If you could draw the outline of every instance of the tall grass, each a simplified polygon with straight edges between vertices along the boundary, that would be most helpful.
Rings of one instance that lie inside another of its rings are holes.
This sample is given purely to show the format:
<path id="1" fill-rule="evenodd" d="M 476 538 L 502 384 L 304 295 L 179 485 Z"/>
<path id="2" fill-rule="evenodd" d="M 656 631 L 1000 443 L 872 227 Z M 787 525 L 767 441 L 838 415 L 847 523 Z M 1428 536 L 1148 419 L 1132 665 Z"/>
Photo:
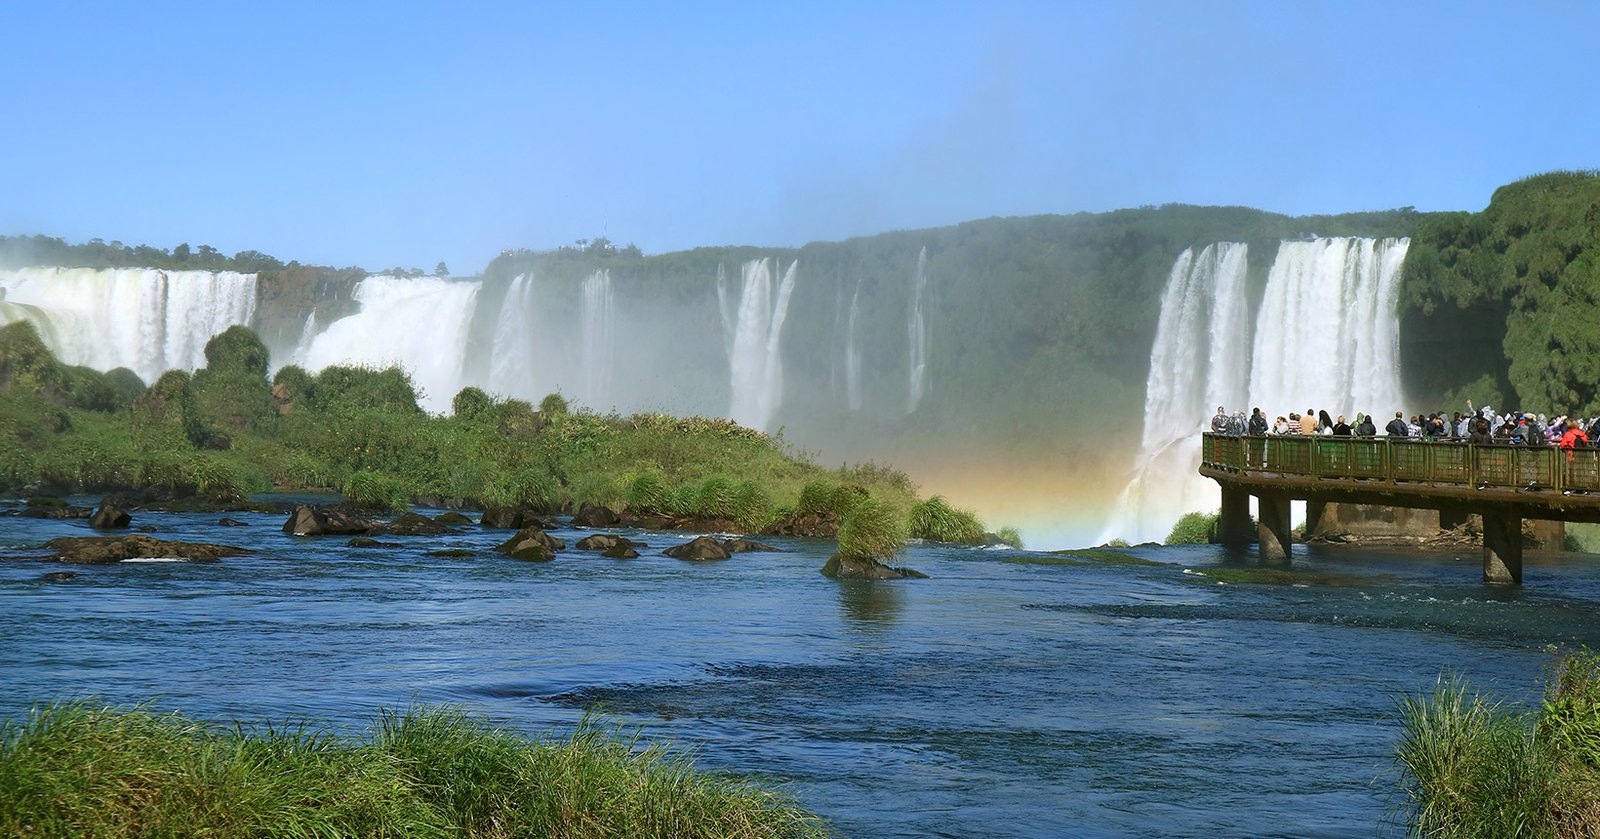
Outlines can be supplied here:
<path id="1" fill-rule="evenodd" d="M 866 498 L 857 503 L 843 518 L 838 535 L 839 554 L 856 559 L 875 559 L 887 561 L 903 549 L 906 538 L 905 526 L 902 518 L 886 505 L 874 499 Z"/>
<path id="2" fill-rule="evenodd" d="M 1180 517 L 1163 543 L 1167 545 L 1192 544 L 1207 544 L 1216 542 L 1219 537 L 1220 513 L 1212 513 L 1190 512 Z"/>
<path id="3" fill-rule="evenodd" d="M 974 545 L 984 542 L 984 531 L 981 523 L 972 512 L 951 507 L 942 496 L 936 495 L 911 507 L 908 524 L 909 534 L 912 538 L 951 543 Z"/>
<path id="4" fill-rule="evenodd" d="M 197 722 L 180 716 L 70 704 L 39 708 L 24 722 L 0 726 L 0 836 L 145 836 L 584 837 L 821 837 L 829 834 L 821 821 L 785 796 L 745 780 L 697 771 L 690 758 L 586 722 L 564 740 L 534 741 L 494 727 L 483 719 L 449 707 L 383 713 L 369 736 L 345 737 L 314 727 L 291 725 L 254 733 Z"/>
<path id="5" fill-rule="evenodd" d="M 1600 835 L 1600 766 L 1596 762 L 1596 733 L 1600 728 L 1600 670 L 1592 653 L 1583 652 L 1562 661 L 1538 711 L 1533 713 L 1473 694 L 1459 678 L 1441 678 L 1431 691 L 1401 700 L 1402 735 L 1396 749 L 1406 820 L 1415 835 L 1434 837 L 1591 837 Z"/>
<path id="6" fill-rule="evenodd" d="M 346 499 L 358 505 L 400 512 L 410 508 L 410 494 L 402 481 L 381 473 L 368 470 L 353 472 L 345 481 L 341 490 Z"/>

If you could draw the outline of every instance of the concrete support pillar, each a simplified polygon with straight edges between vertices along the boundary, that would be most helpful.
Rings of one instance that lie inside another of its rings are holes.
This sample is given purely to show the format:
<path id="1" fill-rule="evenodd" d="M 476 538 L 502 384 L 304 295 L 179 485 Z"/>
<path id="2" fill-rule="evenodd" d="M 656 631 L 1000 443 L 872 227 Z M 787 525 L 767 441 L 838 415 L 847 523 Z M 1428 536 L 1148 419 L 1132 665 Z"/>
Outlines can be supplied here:
<path id="1" fill-rule="evenodd" d="M 1232 550 L 1243 550 L 1247 548 L 1251 539 L 1249 505 L 1249 493 L 1242 489 L 1231 488 L 1224 486 L 1221 491 L 1222 495 L 1219 526 L 1219 536 L 1223 545 Z"/>
<path id="2" fill-rule="evenodd" d="M 1522 580 L 1522 529 L 1520 516 L 1487 510 L 1482 516 L 1483 526 L 1483 578 L 1485 582 L 1521 585 Z"/>
<path id="3" fill-rule="evenodd" d="M 1327 506 L 1327 501 L 1307 500 L 1306 505 L 1306 511 L 1305 530 L 1302 538 L 1308 540 L 1318 534 Z"/>
<path id="4" fill-rule="evenodd" d="M 1258 496 L 1258 547 L 1260 559 L 1265 564 L 1286 565 L 1290 562 L 1292 538 L 1291 534 L 1292 526 L 1289 496 L 1278 493 L 1263 493 Z"/>

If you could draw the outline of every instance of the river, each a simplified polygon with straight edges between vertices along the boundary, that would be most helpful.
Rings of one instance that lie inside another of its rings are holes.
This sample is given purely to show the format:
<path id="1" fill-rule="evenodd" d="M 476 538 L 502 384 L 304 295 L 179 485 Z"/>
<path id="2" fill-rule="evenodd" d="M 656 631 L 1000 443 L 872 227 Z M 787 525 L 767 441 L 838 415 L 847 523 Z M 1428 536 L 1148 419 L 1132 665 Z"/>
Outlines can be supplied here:
<path id="1" fill-rule="evenodd" d="M 455 702 L 531 735 L 566 733 L 593 708 L 622 726 L 694 751 L 700 767 L 749 774 L 783 787 L 849 837 L 1369 836 L 1397 832 L 1393 752 L 1396 698 L 1430 687 L 1443 671 L 1517 701 L 1537 700 L 1555 644 L 1600 644 L 1600 564 L 1588 555 L 1529 554 L 1521 589 L 1482 586 L 1476 548 L 1451 553 L 1297 546 L 1296 568 L 1361 576 L 1353 586 L 1219 584 L 1191 572 L 1231 561 L 1213 546 L 1132 549 L 1155 566 L 1017 564 L 1028 552 L 913 545 L 905 560 L 931 579 L 851 585 L 818 575 L 832 543 L 771 538 L 781 550 L 697 565 L 660 554 L 686 534 L 622 531 L 651 545 L 638 560 L 610 560 L 571 549 L 580 531 L 556 530 L 570 547 L 547 565 L 504 560 L 489 549 L 509 534 L 467 526 L 454 536 L 390 539 L 406 548 L 352 549 L 342 539 L 283 536 L 281 515 L 233 514 L 249 527 L 221 527 L 215 515 L 135 513 L 162 538 L 242 545 L 260 553 L 215 564 L 149 563 L 71 567 L 78 579 L 52 584 L 39 579 L 62 565 L 0 562 L 0 717 L 19 720 L 34 702 L 84 697 L 124 706 L 143 701 L 203 718 L 260 722 L 307 718 L 359 730 L 383 707 Z M 0 546 L 29 546 L 60 535 L 89 535 L 84 522 L 0 518 Z M 440 547 L 474 550 L 470 559 L 428 556 Z"/>

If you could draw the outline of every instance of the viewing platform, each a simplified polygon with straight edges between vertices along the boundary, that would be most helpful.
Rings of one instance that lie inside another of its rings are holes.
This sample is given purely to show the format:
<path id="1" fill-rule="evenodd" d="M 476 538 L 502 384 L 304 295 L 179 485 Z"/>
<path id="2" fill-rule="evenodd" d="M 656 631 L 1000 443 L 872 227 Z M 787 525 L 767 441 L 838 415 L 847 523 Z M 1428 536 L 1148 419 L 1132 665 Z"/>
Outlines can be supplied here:
<path id="1" fill-rule="evenodd" d="M 1243 437 L 1204 433 L 1200 474 L 1217 481 L 1222 493 L 1220 532 L 1224 545 L 1243 550 L 1251 541 L 1248 497 L 1257 497 L 1258 521 L 1256 539 L 1262 560 L 1269 563 L 1288 563 L 1291 553 L 1290 500 L 1306 500 L 1309 521 L 1316 521 L 1322 504 L 1341 503 L 1431 509 L 1452 517 L 1481 516 L 1483 524 L 1483 573 L 1485 582 L 1522 583 L 1523 519 L 1600 523 L 1600 449 L 1586 448 L 1568 451 L 1552 446 L 1485 445 L 1406 438 L 1298 436 Z"/>

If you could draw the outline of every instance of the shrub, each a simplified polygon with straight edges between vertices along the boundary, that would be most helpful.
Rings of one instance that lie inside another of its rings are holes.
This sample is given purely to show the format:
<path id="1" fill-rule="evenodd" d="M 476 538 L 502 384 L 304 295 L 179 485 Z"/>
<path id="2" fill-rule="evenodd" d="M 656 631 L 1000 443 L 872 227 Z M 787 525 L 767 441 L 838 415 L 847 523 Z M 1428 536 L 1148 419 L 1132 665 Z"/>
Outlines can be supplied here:
<path id="1" fill-rule="evenodd" d="M 314 379 L 313 390 L 316 406 L 323 410 L 343 410 L 374 409 L 385 412 L 411 414 L 421 413 L 417 403 L 417 391 L 408 373 L 398 366 L 377 370 L 358 366 L 336 365 L 325 368 Z"/>
<path id="2" fill-rule="evenodd" d="M 494 400 L 483 390 L 471 385 L 460 390 L 452 400 L 452 415 L 459 419 L 473 420 L 488 416 L 494 407 Z"/>
<path id="3" fill-rule="evenodd" d="M 273 386 L 280 389 L 284 397 L 298 406 L 308 408 L 315 404 L 315 379 L 304 369 L 296 365 L 287 365 L 277 371 L 273 378 Z"/>
<path id="4" fill-rule="evenodd" d="M 1024 543 L 1017 528 L 1009 526 L 1001 528 L 997 534 L 1001 542 L 1013 548 L 1020 550 L 1024 548 Z M 1121 547 L 1128 547 L 1124 543 Z"/>
<path id="5" fill-rule="evenodd" d="M 635 513 L 646 513 L 663 512 L 669 508 L 670 493 L 661 473 L 652 470 L 640 473 L 634 477 L 630 484 L 626 503 L 627 509 Z"/>
<path id="6" fill-rule="evenodd" d="M 126 407 L 140 394 L 146 389 L 146 385 L 134 371 L 124 367 L 117 367 L 103 374 L 105 383 L 112 391 L 117 401 L 117 407 Z"/>
<path id="7" fill-rule="evenodd" d="M 1208 544 L 1218 541 L 1220 514 L 1216 513 L 1209 514 L 1197 512 L 1191 512 L 1182 516 L 1174 526 L 1165 540 L 1165 545 L 1196 544 Z"/>
<path id="8" fill-rule="evenodd" d="M 89 367 L 77 366 L 62 366 L 62 372 L 65 384 L 67 404 L 80 409 L 107 412 L 118 410 L 126 404 L 107 382 L 103 374 Z"/>
<path id="9" fill-rule="evenodd" d="M 15 391 L 35 393 L 58 399 L 63 397 L 66 386 L 65 377 L 61 367 L 46 346 L 34 324 L 23 319 L 0 327 L 0 392 Z"/>
<path id="10" fill-rule="evenodd" d="M 835 488 L 831 494 L 829 504 L 831 511 L 843 518 L 858 505 L 869 498 L 869 493 L 863 486 L 852 484 L 844 484 Z"/>
<path id="11" fill-rule="evenodd" d="M 696 515 L 700 493 L 700 485 L 692 483 L 684 483 L 674 488 L 670 493 L 667 504 L 669 511 L 675 515 L 684 516 Z"/>
<path id="12" fill-rule="evenodd" d="M 268 370 L 269 352 L 255 332 L 244 326 L 234 325 L 210 339 L 205 346 L 206 368 L 214 373 L 232 373 L 264 381 Z"/>
<path id="13" fill-rule="evenodd" d="M 1584 650 L 1562 658 L 1557 665 L 1554 680 L 1542 702 L 1537 734 L 1542 742 L 1591 768 L 1600 769 L 1600 658 L 1590 651 Z"/>
<path id="14" fill-rule="evenodd" d="M 849 513 L 844 516 L 838 535 L 839 553 L 848 558 L 889 560 L 903 549 L 906 537 L 903 520 L 884 504 L 868 497 L 857 503 Z"/>
<path id="15" fill-rule="evenodd" d="M 974 514 L 951 507 L 942 496 L 936 495 L 912 507 L 908 523 L 909 533 L 912 538 L 959 544 L 982 544 L 985 535 L 982 527 Z"/>
<path id="16" fill-rule="evenodd" d="M 489 490 L 484 499 L 485 503 L 496 506 L 511 507 L 526 505 L 541 511 L 552 509 L 559 503 L 559 485 L 551 475 L 539 469 L 527 468 L 508 475 L 501 475 L 490 481 Z"/>
<path id="17" fill-rule="evenodd" d="M 767 492 L 754 481 L 746 480 L 738 485 L 734 491 L 732 519 L 742 527 L 753 530 L 758 529 L 771 519 L 771 499 Z"/>
<path id="18" fill-rule="evenodd" d="M 723 475 L 714 475 L 705 479 L 700 485 L 695 504 L 694 514 L 704 518 L 717 519 L 732 519 L 735 513 L 736 501 L 736 488 L 732 480 Z"/>
<path id="19" fill-rule="evenodd" d="M 398 512 L 410 509 L 410 495 L 405 486 L 401 481 L 383 474 L 369 470 L 361 470 L 351 474 L 346 480 L 341 490 L 346 499 L 353 503 L 366 507 L 380 508 Z"/>
<path id="20" fill-rule="evenodd" d="M 802 489 L 796 507 L 796 514 L 801 515 L 819 515 L 829 512 L 833 509 L 834 497 L 837 486 L 829 481 L 819 479 L 808 482 Z"/>
<path id="21" fill-rule="evenodd" d="M 539 413 L 549 417 L 569 414 L 569 402 L 559 391 L 544 396 L 539 405 Z"/>

